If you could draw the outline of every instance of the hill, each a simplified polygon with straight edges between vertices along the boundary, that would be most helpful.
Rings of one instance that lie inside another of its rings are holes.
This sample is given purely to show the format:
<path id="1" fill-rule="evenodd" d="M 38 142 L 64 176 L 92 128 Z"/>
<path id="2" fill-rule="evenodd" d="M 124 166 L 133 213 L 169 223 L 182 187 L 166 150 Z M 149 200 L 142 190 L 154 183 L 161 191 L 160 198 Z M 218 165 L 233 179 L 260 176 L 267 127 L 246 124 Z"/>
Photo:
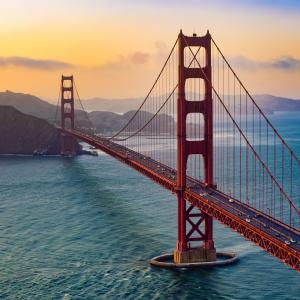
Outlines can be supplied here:
<path id="1" fill-rule="evenodd" d="M 300 100 L 297 100 L 274 96 L 265 94 L 266 95 L 255 95 L 254 98 L 260 107 L 264 112 L 264 113 L 269 114 L 276 112 L 300 111 Z"/>
<path id="2" fill-rule="evenodd" d="M 35 116 L 46 120 L 53 121 L 56 114 L 56 106 L 30 94 L 16 93 L 9 91 L 4 92 L 0 92 L 0 105 L 7 105 L 12 106 L 21 112 Z M 135 110 L 142 103 L 142 98 L 125 99 L 115 99 L 94 98 L 86 100 L 83 100 L 83 104 L 86 111 L 92 112 L 97 111 L 102 111 L 111 112 L 119 114 L 123 114 L 131 110 Z M 274 96 L 272 95 L 265 94 L 261 95 L 254 95 L 255 100 L 265 113 L 271 113 L 281 111 L 300 111 L 300 100 Z M 77 116 L 83 121 L 85 117 L 82 111 L 76 110 Z"/>
<path id="3" fill-rule="evenodd" d="M 16 107 L 15 108 L 19 111 L 25 114 L 30 115 L 49 121 L 50 123 L 54 123 L 56 117 L 57 122 L 60 118 L 59 113 L 56 106 L 45 101 L 35 96 L 29 94 L 17 93 L 9 91 L 4 92 L 0 92 L 0 105 Z M 87 119 L 85 113 L 81 110 L 77 109 L 75 112 L 76 116 L 76 121 L 78 125 L 83 126 L 88 126 Z"/>
<path id="4" fill-rule="evenodd" d="M 95 126 L 97 133 L 110 133 L 115 132 L 121 129 L 132 117 L 136 111 L 132 110 L 120 115 L 112 112 L 104 111 L 97 111 L 89 113 L 89 117 L 91 121 Z M 175 128 L 175 121 L 171 116 L 163 114 L 159 114 L 155 120 L 155 122 L 150 122 L 148 126 L 145 127 L 144 132 L 150 132 L 148 131 L 159 132 L 169 132 L 170 128 Z M 145 120 L 144 123 L 145 124 L 150 121 L 154 114 L 144 111 L 140 111 L 133 120 L 130 126 L 130 130 L 133 131 L 139 129 L 140 124 L 138 124 L 137 120 Z"/>
<path id="5" fill-rule="evenodd" d="M 83 104 L 86 110 L 90 112 L 93 111 L 108 111 L 117 113 L 121 114 L 126 112 L 130 110 L 137 109 L 137 108 L 141 103 L 143 99 L 141 98 L 125 99 L 127 98 L 121 99 L 113 99 L 95 98 L 91 98 L 93 99 L 88 99 L 83 101 Z"/>
<path id="6" fill-rule="evenodd" d="M 36 150 L 48 155 L 56 155 L 60 153 L 60 133 L 55 127 L 44 120 L 33 116 L 24 114 L 18 111 L 16 108 L 8 106 L 0 106 L 0 154 L 23 154 L 32 155 Z M 81 153 L 82 151 L 81 146 L 76 142 L 76 152 Z"/>
<path id="7" fill-rule="evenodd" d="M 29 94 L 16 93 L 9 91 L 4 92 L 0 92 L 0 105 L 16 107 L 15 108 L 19 111 L 25 114 L 31 115 L 40 118 L 51 121 L 54 120 L 56 112 L 56 107 L 48 102 L 44 101 L 39 98 Z"/>
<path id="8" fill-rule="evenodd" d="M 126 111 L 135 110 L 141 103 L 143 98 L 123 99 L 113 99 L 95 98 L 91 98 L 93 99 L 84 100 L 83 103 L 84 106 L 87 111 L 108 111 L 118 113 L 118 114 L 128 112 Z M 271 95 L 266 94 L 262 95 L 255 95 L 253 96 L 258 105 L 259 105 L 266 114 L 271 113 L 282 111 L 300 111 L 300 100 L 292 99 L 282 97 L 278 97 Z"/>
<path id="9" fill-rule="evenodd" d="M 99 133 L 115 132 L 125 125 L 134 112 L 134 111 L 140 104 L 142 100 L 137 98 L 131 99 L 112 99 L 95 98 L 88 100 L 84 100 L 83 103 L 86 111 L 92 111 L 88 113 L 90 119 L 93 123 Z M 56 114 L 56 106 L 49 103 L 37 97 L 27 94 L 6 91 L 0 93 L 0 105 L 6 105 L 13 106 L 22 113 L 34 116 L 49 121 L 51 124 Z M 254 97 L 258 104 L 266 114 L 270 114 L 281 111 L 300 111 L 300 100 L 291 99 L 269 95 L 256 95 Z M 86 114 L 80 110 L 76 110 L 75 113 L 76 126 L 89 128 L 90 124 L 87 119 Z M 174 121 L 170 116 L 170 119 L 164 117 L 165 121 L 160 123 L 161 126 L 171 126 Z M 151 114 L 147 112 L 141 112 L 147 119 L 151 117 Z M 156 131 L 154 123 L 152 129 Z M 59 119 L 59 114 L 56 118 Z"/>

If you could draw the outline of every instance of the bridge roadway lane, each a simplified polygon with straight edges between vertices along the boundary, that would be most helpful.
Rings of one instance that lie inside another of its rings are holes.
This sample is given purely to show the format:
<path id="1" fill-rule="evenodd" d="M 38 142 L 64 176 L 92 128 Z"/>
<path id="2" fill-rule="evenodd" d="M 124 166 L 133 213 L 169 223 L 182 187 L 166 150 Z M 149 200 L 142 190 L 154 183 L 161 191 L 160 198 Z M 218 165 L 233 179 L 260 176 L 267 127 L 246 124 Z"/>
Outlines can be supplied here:
<path id="1" fill-rule="evenodd" d="M 231 199 L 229 197 L 214 189 L 205 187 L 204 184 L 191 178 L 188 178 L 187 183 L 187 190 L 199 195 L 203 198 L 212 203 L 236 216 L 236 217 L 245 221 L 279 242 L 289 249 L 300 253 L 300 233 L 265 214 L 260 212 L 237 200 Z M 105 152 L 105 148 L 111 149 L 119 153 L 128 160 L 133 161 L 145 166 L 166 179 L 173 181 L 175 187 L 176 183 L 176 170 L 173 169 L 154 160 L 149 157 L 144 155 L 104 138 L 87 135 L 77 131 L 73 131 L 77 137 L 86 142 L 90 139 L 96 140 L 99 145 L 99 149 Z M 286 244 L 287 240 L 290 244 Z"/>

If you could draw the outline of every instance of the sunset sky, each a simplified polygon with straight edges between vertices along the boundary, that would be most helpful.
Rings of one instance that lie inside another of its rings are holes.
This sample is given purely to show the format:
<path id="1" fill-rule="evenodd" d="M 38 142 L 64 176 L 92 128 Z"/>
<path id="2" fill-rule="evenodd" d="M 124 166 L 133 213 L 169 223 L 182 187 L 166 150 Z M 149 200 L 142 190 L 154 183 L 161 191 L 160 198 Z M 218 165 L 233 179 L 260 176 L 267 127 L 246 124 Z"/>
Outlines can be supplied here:
<path id="1" fill-rule="evenodd" d="M 178 34 L 181 27 L 186 35 L 195 32 L 199 35 L 205 34 L 208 28 L 224 53 L 234 65 L 242 80 L 253 94 L 266 93 L 300 99 L 300 1 L 252 0 L 241 1 L 233 0 L 117 0 L 54 0 L 49 1 L 33 0 L 2 0 L 0 4 L 0 91 L 9 90 L 34 94 L 44 99 L 56 101 L 58 93 L 61 73 L 74 75 L 82 98 L 101 97 L 112 98 L 141 97 L 146 94 L 160 69 L 163 57 L 167 54 Z"/>

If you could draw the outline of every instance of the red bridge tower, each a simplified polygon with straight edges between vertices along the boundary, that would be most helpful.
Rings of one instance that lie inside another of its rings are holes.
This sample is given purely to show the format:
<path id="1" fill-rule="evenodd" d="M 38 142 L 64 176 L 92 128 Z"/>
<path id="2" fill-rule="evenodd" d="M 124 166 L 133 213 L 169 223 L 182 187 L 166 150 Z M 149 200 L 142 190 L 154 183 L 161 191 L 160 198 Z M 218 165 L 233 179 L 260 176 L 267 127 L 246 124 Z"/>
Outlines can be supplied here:
<path id="1" fill-rule="evenodd" d="M 75 129 L 74 116 L 74 99 L 73 80 L 73 76 L 62 76 L 61 81 L 61 126 L 62 130 L 67 129 Z M 73 137 L 63 132 L 61 134 L 61 155 L 66 156 L 71 156 L 75 155 L 75 142 Z"/>
<path id="2" fill-rule="evenodd" d="M 183 263 L 207 261 L 212 261 L 216 260 L 216 251 L 214 247 L 213 234 L 213 221 L 212 217 L 200 211 L 195 207 L 187 203 L 184 198 L 184 194 L 186 186 L 187 168 L 188 155 L 198 154 L 202 155 L 204 162 L 204 177 L 205 184 L 209 187 L 213 186 L 213 128 L 212 105 L 212 91 L 210 83 L 212 74 L 211 67 L 211 37 L 208 31 L 204 37 L 191 36 L 193 37 L 184 36 L 181 30 L 179 37 L 179 47 L 178 51 L 179 63 L 179 67 L 177 112 L 178 116 L 177 123 L 177 166 L 178 170 L 177 183 L 178 213 L 178 238 L 174 255 L 174 263 Z M 204 140 L 190 141 L 186 139 L 186 118 L 189 113 L 199 113 L 203 114 L 204 120 Z M 204 98 L 197 101 L 190 101 L 186 98 L 185 85 L 188 78 L 204 80 L 205 92 Z M 199 67 L 185 67 L 185 49 L 190 51 L 190 47 L 205 48 L 205 67 Z"/>

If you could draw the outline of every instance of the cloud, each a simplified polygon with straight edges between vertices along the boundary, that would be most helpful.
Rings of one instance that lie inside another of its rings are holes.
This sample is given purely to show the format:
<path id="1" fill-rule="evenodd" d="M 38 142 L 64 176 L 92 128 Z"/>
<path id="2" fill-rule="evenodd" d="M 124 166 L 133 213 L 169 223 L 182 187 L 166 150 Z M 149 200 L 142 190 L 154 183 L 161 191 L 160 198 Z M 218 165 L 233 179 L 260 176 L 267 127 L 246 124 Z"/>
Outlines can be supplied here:
<path id="1" fill-rule="evenodd" d="M 149 52 L 137 51 L 127 54 L 129 55 L 124 55 L 120 54 L 113 59 L 102 64 L 94 67 L 93 70 L 106 70 L 104 71 L 120 70 L 124 69 L 125 70 L 131 69 L 131 70 L 139 68 L 147 67 L 155 65 L 155 66 L 159 65 L 160 67 L 164 63 L 171 49 L 169 45 L 162 41 L 154 41 L 154 47 L 153 51 Z"/>
<path id="2" fill-rule="evenodd" d="M 229 62 L 235 67 L 242 69 L 275 69 L 289 71 L 293 71 L 300 70 L 300 59 L 298 59 L 288 56 L 284 56 L 274 59 L 266 61 L 253 60 L 242 56 L 235 56 L 230 59 Z"/>
<path id="3" fill-rule="evenodd" d="M 36 59 L 25 57 L 14 56 L 12 57 L 0 57 L 0 66 L 4 67 L 9 66 L 23 67 L 26 68 L 42 70 L 54 70 L 70 68 L 74 67 L 73 65 L 62 61 L 54 60 L 44 60 Z"/>
<path id="4" fill-rule="evenodd" d="M 300 60 L 292 57 L 284 57 L 280 58 L 271 62 L 270 65 L 271 67 L 280 69 L 291 70 L 300 70 Z"/>
<path id="5" fill-rule="evenodd" d="M 148 62 L 150 57 L 151 56 L 147 53 L 143 52 L 136 51 L 138 52 L 135 52 L 129 55 L 128 58 L 132 63 L 137 64 L 144 64 Z"/>
<path id="6" fill-rule="evenodd" d="M 107 62 L 94 68 L 94 69 L 101 70 L 119 70 L 123 69 L 128 70 L 128 68 L 135 68 L 138 66 L 144 65 L 148 63 L 151 57 L 151 54 L 145 52 L 137 51 L 126 56 L 122 55 L 118 55 L 115 59 Z"/>

